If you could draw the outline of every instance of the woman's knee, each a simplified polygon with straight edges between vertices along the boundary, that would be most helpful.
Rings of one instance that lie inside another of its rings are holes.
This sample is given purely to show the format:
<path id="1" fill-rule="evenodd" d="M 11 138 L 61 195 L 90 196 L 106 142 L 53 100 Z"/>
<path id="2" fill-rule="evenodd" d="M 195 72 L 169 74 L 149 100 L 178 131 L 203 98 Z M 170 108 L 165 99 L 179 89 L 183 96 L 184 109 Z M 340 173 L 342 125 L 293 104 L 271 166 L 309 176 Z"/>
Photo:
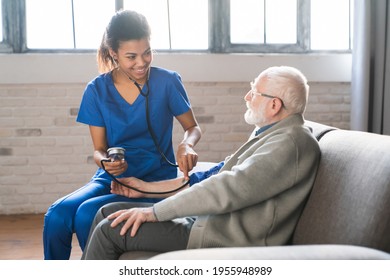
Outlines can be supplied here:
<path id="1" fill-rule="evenodd" d="M 107 211 L 106 210 L 102 210 L 102 208 L 106 209 L 106 198 L 104 197 L 97 197 L 86 201 L 81 204 L 78 208 L 75 217 L 76 221 L 76 225 L 91 224 L 97 214 L 100 213 L 99 215 L 103 214 Z"/>
<path id="2" fill-rule="evenodd" d="M 96 205 L 87 201 L 86 201 L 79 206 L 75 215 L 75 221 L 74 228 L 76 233 L 83 232 L 89 232 L 90 227 L 94 220 L 95 216 L 99 209 Z"/>
<path id="3" fill-rule="evenodd" d="M 76 207 L 70 203 L 67 202 L 65 198 L 64 200 L 59 200 L 50 206 L 45 214 L 44 219 L 44 227 L 46 230 L 49 226 L 51 230 L 56 230 L 63 231 L 64 227 L 70 231 L 72 231 L 73 226 L 73 222 L 75 210 Z"/>

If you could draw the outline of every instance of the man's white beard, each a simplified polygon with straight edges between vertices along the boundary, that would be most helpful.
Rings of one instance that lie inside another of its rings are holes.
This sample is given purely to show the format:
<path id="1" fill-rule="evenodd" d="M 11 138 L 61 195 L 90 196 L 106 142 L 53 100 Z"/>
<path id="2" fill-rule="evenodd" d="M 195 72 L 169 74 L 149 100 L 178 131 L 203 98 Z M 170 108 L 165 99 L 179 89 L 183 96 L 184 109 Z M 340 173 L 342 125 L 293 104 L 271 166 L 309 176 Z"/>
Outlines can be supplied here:
<path id="1" fill-rule="evenodd" d="M 264 105 L 261 105 L 262 109 L 261 107 L 260 110 L 253 110 L 250 105 L 251 104 L 247 103 L 247 108 L 248 108 L 244 115 L 245 119 L 246 122 L 251 125 L 256 125 L 260 127 L 264 125 L 266 121 L 266 119 L 263 112 L 264 112 Z"/>

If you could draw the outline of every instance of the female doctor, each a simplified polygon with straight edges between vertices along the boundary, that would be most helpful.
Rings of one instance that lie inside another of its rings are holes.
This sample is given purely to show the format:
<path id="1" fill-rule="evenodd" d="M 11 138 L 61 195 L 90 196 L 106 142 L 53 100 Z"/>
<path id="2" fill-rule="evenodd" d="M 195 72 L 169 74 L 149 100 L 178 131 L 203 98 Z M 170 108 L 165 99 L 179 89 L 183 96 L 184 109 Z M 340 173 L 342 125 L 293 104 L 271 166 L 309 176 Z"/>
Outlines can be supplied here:
<path id="1" fill-rule="evenodd" d="M 196 165 L 198 157 L 193 148 L 201 137 L 201 132 L 194 115 L 185 89 L 178 73 L 157 67 L 152 67 L 153 54 L 150 44 L 150 28 L 145 16 L 133 11 L 120 11 L 113 16 L 106 29 L 97 56 L 98 64 L 101 74 L 88 84 L 83 95 L 78 115 L 77 121 L 88 125 L 94 148 L 94 159 L 99 168 L 87 184 L 74 192 L 61 198 L 51 205 L 45 215 L 43 237 L 44 259 L 69 259 L 71 252 L 72 236 L 75 231 L 82 251 L 85 246 L 93 219 L 98 209 L 107 203 L 134 200 L 145 202 L 156 202 L 160 199 L 133 199 L 110 193 L 110 186 L 112 179 L 107 172 L 114 176 L 137 177 L 146 181 L 156 181 L 177 177 L 177 167 L 172 164 L 176 162 L 188 180 L 188 172 Z M 184 137 L 178 148 L 175 159 L 172 143 L 173 120 L 174 116 L 185 130 Z M 125 160 L 109 161 L 107 151 L 110 147 L 121 147 L 125 149 Z"/>

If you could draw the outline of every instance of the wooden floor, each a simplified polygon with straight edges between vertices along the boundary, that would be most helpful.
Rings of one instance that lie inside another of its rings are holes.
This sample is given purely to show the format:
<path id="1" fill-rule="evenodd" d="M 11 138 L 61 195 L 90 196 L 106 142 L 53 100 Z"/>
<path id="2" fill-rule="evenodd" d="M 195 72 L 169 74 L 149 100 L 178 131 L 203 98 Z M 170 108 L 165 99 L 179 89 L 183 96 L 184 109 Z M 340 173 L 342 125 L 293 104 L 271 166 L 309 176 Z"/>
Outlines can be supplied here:
<path id="1" fill-rule="evenodd" d="M 0 260 L 43 260 L 43 247 L 42 242 L 43 220 L 44 214 L 31 214 L 27 215 L 0 215 Z M 75 260 L 80 259 L 82 253 L 76 238 L 73 238 L 71 259 Z"/>

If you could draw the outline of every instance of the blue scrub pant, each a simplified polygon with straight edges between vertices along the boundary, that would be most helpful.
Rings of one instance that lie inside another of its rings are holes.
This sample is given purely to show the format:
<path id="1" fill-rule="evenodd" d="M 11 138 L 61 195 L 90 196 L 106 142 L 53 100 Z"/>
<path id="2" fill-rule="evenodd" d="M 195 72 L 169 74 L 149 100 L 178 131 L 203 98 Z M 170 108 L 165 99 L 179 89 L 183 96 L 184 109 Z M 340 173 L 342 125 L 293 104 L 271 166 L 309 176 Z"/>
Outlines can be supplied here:
<path id="1" fill-rule="evenodd" d="M 162 199 L 149 199 L 145 198 L 139 199 L 132 199 L 110 193 L 110 186 L 99 182 L 90 181 L 90 183 L 68 195 L 57 200 L 54 204 L 50 206 L 45 216 L 44 221 L 43 237 L 44 255 L 44 260 L 66 260 L 70 258 L 72 243 L 72 239 L 73 233 L 76 233 L 81 249 L 84 250 L 92 223 L 99 208 L 106 204 L 113 202 L 145 202 L 154 203 Z"/>

